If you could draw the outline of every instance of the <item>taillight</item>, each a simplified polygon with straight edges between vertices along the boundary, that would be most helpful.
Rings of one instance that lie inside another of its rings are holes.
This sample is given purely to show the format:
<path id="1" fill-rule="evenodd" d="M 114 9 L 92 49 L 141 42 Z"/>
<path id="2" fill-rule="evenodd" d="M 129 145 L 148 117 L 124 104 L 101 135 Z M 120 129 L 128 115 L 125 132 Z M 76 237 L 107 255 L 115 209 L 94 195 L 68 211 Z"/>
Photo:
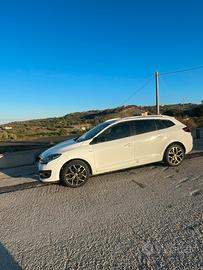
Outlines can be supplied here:
<path id="1" fill-rule="evenodd" d="M 187 126 L 182 129 L 186 132 L 190 132 L 191 134 L 192 130 L 188 127 Z"/>

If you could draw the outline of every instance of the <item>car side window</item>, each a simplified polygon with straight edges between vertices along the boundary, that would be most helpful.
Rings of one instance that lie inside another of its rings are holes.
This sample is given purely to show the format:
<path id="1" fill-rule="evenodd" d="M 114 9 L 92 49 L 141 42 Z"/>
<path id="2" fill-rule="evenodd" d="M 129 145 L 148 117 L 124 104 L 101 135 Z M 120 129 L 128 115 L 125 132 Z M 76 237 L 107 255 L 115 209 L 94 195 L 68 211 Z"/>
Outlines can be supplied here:
<path id="1" fill-rule="evenodd" d="M 134 133 L 137 135 L 145 133 L 151 132 L 156 130 L 155 121 L 153 120 L 136 120 L 138 121 L 133 121 L 134 123 Z"/>
<path id="2" fill-rule="evenodd" d="M 155 120 L 157 128 L 157 130 L 168 128 L 174 125 L 175 125 L 172 121 L 168 120 Z"/>
<path id="3" fill-rule="evenodd" d="M 114 125 L 103 132 L 103 133 L 99 135 L 97 141 L 100 142 L 105 142 L 120 139 L 131 136 L 131 132 L 129 123 L 128 122 L 125 122 L 121 123 Z"/>

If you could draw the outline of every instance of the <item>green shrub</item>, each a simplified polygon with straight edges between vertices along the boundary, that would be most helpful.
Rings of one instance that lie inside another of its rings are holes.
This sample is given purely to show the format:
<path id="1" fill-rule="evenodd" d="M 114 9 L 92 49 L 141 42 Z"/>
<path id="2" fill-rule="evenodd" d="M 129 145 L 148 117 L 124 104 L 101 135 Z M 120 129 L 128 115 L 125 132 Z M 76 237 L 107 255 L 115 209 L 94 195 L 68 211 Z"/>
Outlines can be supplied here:
<path id="1" fill-rule="evenodd" d="M 17 135 L 13 133 L 8 133 L 8 139 L 11 140 L 17 140 Z"/>
<path id="2" fill-rule="evenodd" d="M 6 131 L 2 131 L 1 133 L 0 131 L 0 140 L 7 140 L 8 138 L 8 133 Z"/>

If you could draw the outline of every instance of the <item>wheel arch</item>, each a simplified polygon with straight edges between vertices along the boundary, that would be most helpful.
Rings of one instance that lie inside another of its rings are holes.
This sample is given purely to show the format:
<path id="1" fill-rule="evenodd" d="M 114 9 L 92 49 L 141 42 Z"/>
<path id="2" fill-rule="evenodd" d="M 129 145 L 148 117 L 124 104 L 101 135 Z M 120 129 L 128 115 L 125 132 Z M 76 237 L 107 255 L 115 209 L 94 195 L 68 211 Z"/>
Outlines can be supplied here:
<path id="1" fill-rule="evenodd" d="M 175 141 L 171 142 L 169 145 L 168 144 L 164 150 L 163 155 L 163 160 L 165 156 L 165 154 L 166 152 L 169 147 L 174 144 L 178 144 L 182 146 L 184 150 L 184 153 L 186 153 L 186 149 L 184 144 L 182 142 L 178 141 Z"/>
<path id="2" fill-rule="evenodd" d="M 92 172 L 92 168 L 89 162 L 81 158 L 75 158 L 71 159 L 64 163 L 60 170 L 60 171 L 59 175 L 61 179 L 61 173 L 64 166 L 69 163 L 73 161 L 81 161 L 85 163 L 88 167 L 90 171 L 90 175 L 92 175 L 93 171 Z"/>

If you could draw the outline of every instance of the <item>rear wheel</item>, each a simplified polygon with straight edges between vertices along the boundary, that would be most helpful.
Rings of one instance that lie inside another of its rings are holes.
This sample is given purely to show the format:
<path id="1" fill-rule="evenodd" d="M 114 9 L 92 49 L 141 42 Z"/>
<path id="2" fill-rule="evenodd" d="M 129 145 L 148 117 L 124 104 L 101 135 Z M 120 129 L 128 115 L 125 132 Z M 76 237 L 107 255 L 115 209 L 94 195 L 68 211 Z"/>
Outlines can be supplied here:
<path id="1" fill-rule="evenodd" d="M 83 185 L 86 183 L 90 176 L 90 171 L 89 167 L 84 161 L 78 160 L 74 160 L 65 164 L 62 169 L 60 177 L 63 184 L 69 187 L 75 188 Z"/>
<path id="2" fill-rule="evenodd" d="M 170 166 L 177 166 L 181 164 L 184 158 L 185 154 L 185 152 L 183 146 L 177 143 L 174 143 L 167 148 L 165 152 L 164 159 L 165 163 Z"/>

